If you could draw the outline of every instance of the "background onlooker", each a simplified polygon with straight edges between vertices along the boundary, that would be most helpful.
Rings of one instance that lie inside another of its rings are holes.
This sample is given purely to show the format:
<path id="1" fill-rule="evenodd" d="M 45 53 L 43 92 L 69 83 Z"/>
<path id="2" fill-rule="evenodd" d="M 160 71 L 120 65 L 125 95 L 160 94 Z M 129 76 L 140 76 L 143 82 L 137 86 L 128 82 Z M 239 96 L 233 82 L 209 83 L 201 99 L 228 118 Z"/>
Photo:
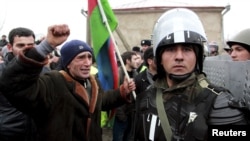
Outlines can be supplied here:
<path id="1" fill-rule="evenodd" d="M 141 50 L 139 46 L 134 46 L 132 49 L 132 51 L 139 52 L 141 53 Z"/>
<path id="2" fill-rule="evenodd" d="M 143 39 L 145 40 L 141 40 L 141 49 L 142 53 L 144 53 L 146 49 L 150 47 L 151 45 L 151 40 L 147 39 Z"/>
<path id="3" fill-rule="evenodd" d="M 132 115 L 134 108 L 133 101 L 132 103 L 128 103 L 124 104 L 121 106 L 116 108 L 115 113 L 113 127 L 113 141 L 128 141 L 129 136 L 132 124 Z M 137 74 L 138 74 L 136 70 L 138 66 L 138 65 L 137 61 L 138 57 L 135 51 L 125 51 L 121 56 L 127 72 L 130 78 L 135 78 Z M 126 76 L 125 77 L 125 73 L 122 67 L 119 67 L 119 84 L 122 84 Z M 132 96 L 131 99 L 133 99 Z"/>
<path id="4" fill-rule="evenodd" d="M 219 47 L 217 43 L 218 42 L 213 41 L 209 43 L 209 52 L 210 50 L 209 56 L 217 56 L 219 54 L 218 49 L 219 51 Z"/>
<path id="5" fill-rule="evenodd" d="M 2 35 L 2 37 L 0 41 L 0 48 L 1 48 L 7 45 L 8 43 L 7 38 L 6 40 L 6 35 Z"/>

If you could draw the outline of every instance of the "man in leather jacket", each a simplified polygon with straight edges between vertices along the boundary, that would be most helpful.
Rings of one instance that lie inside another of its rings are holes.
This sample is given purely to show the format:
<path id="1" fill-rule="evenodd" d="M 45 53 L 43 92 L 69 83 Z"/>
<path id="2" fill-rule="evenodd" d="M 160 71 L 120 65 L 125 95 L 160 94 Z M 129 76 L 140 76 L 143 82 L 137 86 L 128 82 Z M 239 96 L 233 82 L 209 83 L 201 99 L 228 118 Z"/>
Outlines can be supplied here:
<path id="1" fill-rule="evenodd" d="M 24 113 L 20 111 L 10 103 L 2 93 L 0 93 L 0 140 L 3 141 L 33 141 L 35 137 L 36 132 L 36 128 L 34 123 L 31 117 Z M 30 44 L 32 47 L 35 43 L 35 36 L 33 31 L 27 28 L 22 27 L 18 27 L 11 30 L 8 36 L 10 42 L 9 43 L 6 47 L 7 47 L 8 51 L 4 57 L 4 63 L 0 64 L 0 74 L 1 76 L 3 70 L 11 61 L 18 53 L 24 46 L 21 45 L 24 44 Z M 42 74 L 43 73 L 50 71 L 49 69 L 44 67 Z"/>
<path id="2" fill-rule="evenodd" d="M 210 125 L 247 125 L 246 119 L 243 113 L 239 110 L 235 108 L 231 108 L 228 103 L 232 97 L 229 91 L 223 88 L 215 86 L 208 81 L 203 72 L 204 46 L 204 42 L 206 42 L 206 36 L 201 22 L 196 14 L 191 10 L 183 8 L 175 8 L 164 13 L 158 20 L 155 25 L 153 34 L 154 52 L 157 68 L 157 74 L 158 76 L 154 84 L 144 92 L 137 96 L 136 103 L 136 112 L 134 140 L 139 141 L 153 140 L 156 141 L 203 141 L 208 140 L 208 130 Z"/>

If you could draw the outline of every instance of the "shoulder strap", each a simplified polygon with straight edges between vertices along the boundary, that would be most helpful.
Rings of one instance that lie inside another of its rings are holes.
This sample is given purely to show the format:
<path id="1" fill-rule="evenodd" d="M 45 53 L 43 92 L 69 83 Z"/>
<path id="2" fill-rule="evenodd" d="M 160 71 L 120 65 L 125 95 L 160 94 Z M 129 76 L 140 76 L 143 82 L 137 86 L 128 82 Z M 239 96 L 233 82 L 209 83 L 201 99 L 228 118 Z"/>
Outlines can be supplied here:
<path id="1" fill-rule="evenodd" d="M 172 135 L 172 131 L 170 127 L 169 121 L 165 110 L 164 107 L 162 95 L 161 89 L 159 88 L 157 88 L 156 97 L 156 102 L 157 110 L 162 126 L 162 128 L 164 132 L 165 138 L 168 140 L 166 141 L 171 141 Z"/>
<path id="2" fill-rule="evenodd" d="M 219 95 L 220 95 L 223 90 L 225 90 L 225 89 L 221 87 L 221 88 L 215 86 L 210 84 L 209 83 L 205 78 L 206 77 L 198 77 L 198 80 L 199 84 L 202 88 L 206 88 L 213 92 L 214 94 Z"/>

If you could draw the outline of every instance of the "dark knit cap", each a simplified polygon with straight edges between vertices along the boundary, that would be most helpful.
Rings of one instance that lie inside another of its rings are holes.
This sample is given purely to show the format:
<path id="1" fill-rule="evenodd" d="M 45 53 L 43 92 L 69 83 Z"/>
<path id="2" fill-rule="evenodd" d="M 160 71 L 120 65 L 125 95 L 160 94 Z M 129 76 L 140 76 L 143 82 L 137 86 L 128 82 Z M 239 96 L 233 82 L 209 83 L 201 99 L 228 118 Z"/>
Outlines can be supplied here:
<path id="1" fill-rule="evenodd" d="M 78 40 L 72 40 L 68 42 L 63 45 L 60 51 L 61 54 L 62 64 L 65 69 L 69 63 L 74 59 L 74 57 L 78 55 L 79 53 L 87 51 L 91 53 L 92 54 L 93 54 L 92 52 L 92 48 L 86 43 L 82 41 Z"/>

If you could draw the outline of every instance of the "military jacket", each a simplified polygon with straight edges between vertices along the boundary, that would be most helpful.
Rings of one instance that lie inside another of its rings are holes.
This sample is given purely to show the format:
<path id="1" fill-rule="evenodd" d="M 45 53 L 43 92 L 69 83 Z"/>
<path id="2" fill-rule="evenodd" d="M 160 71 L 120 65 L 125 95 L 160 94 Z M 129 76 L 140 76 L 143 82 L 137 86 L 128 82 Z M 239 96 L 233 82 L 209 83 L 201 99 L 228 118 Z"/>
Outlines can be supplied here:
<path id="1" fill-rule="evenodd" d="M 160 141 L 167 141 L 163 128 L 167 128 L 161 121 L 160 114 L 166 114 L 167 118 L 162 120 L 166 120 L 169 124 L 169 128 L 172 132 L 171 140 L 203 141 L 208 139 L 207 138 L 208 125 L 244 124 L 247 124 L 243 114 L 237 109 L 233 109 L 229 107 L 228 102 L 232 96 L 229 91 L 223 88 L 217 87 L 213 85 L 202 75 L 198 75 L 192 74 L 189 78 L 182 82 L 170 88 L 167 86 L 167 82 L 163 79 L 158 79 L 153 86 L 137 97 L 136 104 L 136 114 L 134 134 L 134 141 L 145 141 L 149 140 Z M 165 112 L 159 114 L 159 108 L 156 104 L 160 102 L 163 102 Z M 161 101 L 157 101 L 157 95 L 161 95 Z"/>

